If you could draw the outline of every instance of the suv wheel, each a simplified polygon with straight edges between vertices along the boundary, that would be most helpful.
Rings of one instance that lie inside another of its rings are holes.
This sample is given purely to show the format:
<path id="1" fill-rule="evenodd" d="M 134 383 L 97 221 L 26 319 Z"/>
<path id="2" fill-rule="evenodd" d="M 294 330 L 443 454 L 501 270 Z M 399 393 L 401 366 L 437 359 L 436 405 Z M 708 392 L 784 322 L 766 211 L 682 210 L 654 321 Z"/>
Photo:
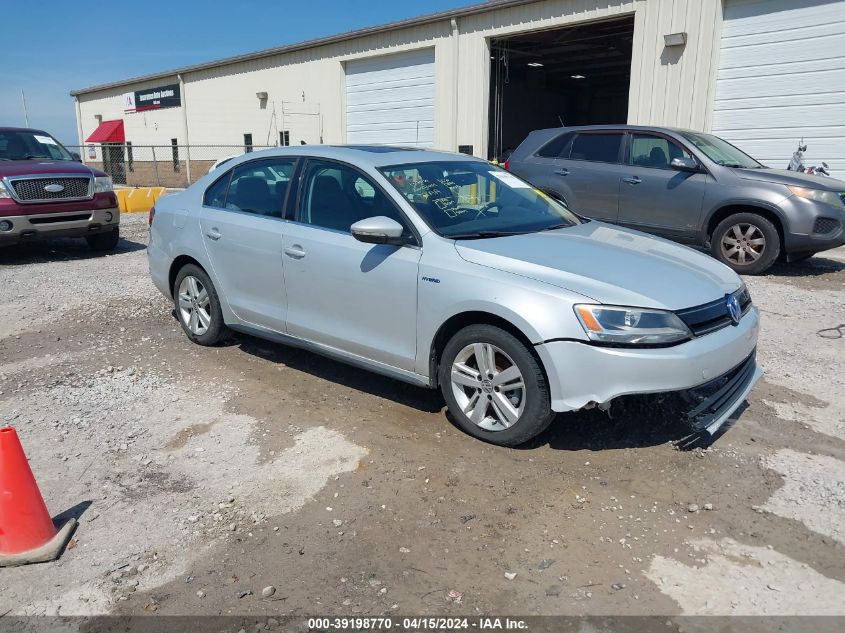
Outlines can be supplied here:
<path id="1" fill-rule="evenodd" d="M 728 217 L 718 224 L 712 235 L 711 248 L 712 255 L 740 274 L 756 274 L 764 272 L 776 261 L 780 253 L 780 239 L 777 229 L 769 220 L 755 213 L 739 213 Z"/>
<path id="2" fill-rule="evenodd" d="M 224 324 L 218 296 L 212 283 L 205 271 L 192 263 L 183 267 L 176 276 L 173 295 L 176 312 L 183 329 L 190 340 L 204 346 L 214 345 L 225 338 L 227 328 Z"/>
<path id="3" fill-rule="evenodd" d="M 550 406 L 550 396 L 547 381 L 537 360 L 526 346 L 511 334 L 497 327 L 489 325 L 473 325 L 460 330 L 445 346 L 440 361 L 439 382 L 444 399 L 457 424 L 467 433 L 490 443 L 506 446 L 519 445 L 536 436 L 548 427 L 554 416 Z"/>
<path id="4" fill-rule="evenodd" d="M 85 238 L 89 247 L 93 250 L 102 252 L 107 251 L 112 251 L 116 248 L 119 241 L 119 228 L 116 228 L 111 231 L 88 236 Z"/>

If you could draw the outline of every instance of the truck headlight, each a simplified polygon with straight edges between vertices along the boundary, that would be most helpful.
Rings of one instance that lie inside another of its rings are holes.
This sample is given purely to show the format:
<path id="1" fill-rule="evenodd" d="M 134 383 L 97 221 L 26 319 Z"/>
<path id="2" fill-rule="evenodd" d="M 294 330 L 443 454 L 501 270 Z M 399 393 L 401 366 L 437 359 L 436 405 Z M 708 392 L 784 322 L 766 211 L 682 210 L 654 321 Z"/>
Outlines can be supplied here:
<path id="1" fill-rule="evenodd" d="M 94 193 L 99 193 L 113 191 L 113 185 L 112 181 L 110 177 L 95 177 L 94 182 Z"/>
<path id="2" fill-rule="evenodd" d="M 841 208 L 843 205 L 843 201 L 837 193 L 829 191 L 813 189 L 797 186 L 788 186 L 788 189 L 795 195 L 799 197 L 827 204 Z"/>
<path id="3" fill-rule="evenodd" d="M 579 304 L 574 307 L 576 315 L 590 340 L 600 343 L 609 344 L 638 345 L 662 345 L 679 342 L 688 339 L 693 335 L 677 315 L 668 311 L 589 304 Z"/>
<path id="4" fill-rule="evenodd" d="M 12 198 L 8 190 L 1 180 L 0 183 L 0 199 L 8 198 Z"/>

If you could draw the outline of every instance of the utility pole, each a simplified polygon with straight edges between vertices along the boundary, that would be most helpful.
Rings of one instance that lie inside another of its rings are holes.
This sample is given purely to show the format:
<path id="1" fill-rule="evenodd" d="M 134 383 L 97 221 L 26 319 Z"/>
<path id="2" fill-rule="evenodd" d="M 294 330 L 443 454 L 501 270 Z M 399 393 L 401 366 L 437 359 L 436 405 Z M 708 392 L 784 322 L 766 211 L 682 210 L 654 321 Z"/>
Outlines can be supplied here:
<path id="1" fill-rule="evenodd" d="M 26 127 L 29 127 L 29 124 L 27 108 L 23 89 L 21 89 L 21 96 L 22 102 L 25 118 L 25 123 Z"/>

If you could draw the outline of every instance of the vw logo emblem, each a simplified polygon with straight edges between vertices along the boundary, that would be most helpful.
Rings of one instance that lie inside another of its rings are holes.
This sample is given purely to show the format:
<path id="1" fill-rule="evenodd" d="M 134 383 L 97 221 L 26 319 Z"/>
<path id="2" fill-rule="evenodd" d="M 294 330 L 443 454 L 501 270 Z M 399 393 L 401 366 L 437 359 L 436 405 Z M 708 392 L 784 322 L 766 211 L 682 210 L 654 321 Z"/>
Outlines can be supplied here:
<path id="1" fill-rule="evenodd" d="M 44 190 L 49 193 L 58 193 L 64 191 L 65 187 L 61 184 L 53 183 L 54 184 L 49 184 L 44 187 Z"/>
<path id="2" fill-rule="evenodd" d="M 726 298 L 726 307 L 732 323 L 735 326 L 739 325 L 742 314 L 741 307 L 737 298 L 733 295 L 728 295 Z"/>
<path id="3" fill-rule="evenodd" d="M 487 393 L 492 393 L 493 391 L 493 386 L 492 381 L 488 379 L 484 379 L 482 382 L 482 387 L 484 392 Z"/>

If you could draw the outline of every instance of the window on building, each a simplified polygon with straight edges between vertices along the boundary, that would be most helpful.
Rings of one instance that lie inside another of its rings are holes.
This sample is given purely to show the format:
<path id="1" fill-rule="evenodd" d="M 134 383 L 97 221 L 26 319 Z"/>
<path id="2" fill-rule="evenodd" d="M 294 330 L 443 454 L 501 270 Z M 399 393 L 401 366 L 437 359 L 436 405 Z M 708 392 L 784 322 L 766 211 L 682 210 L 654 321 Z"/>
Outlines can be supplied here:
<path id="1" fill-rule="evenodd" d="M 179 171 L 179 158 L 178 141 L 176 138 L 172 138 L 171 141 L 172 155 L 172 159 L 174 173 Z"/>
<path id="2" fill-rule="evenodd" d="M 610 163 L 619 163 L 619 152 L 623 136 L 622 133 L 590 133 L 588 134 L 578 134 L 573 141 L 570 154 L 570 159 Z"/>
<path id="3" fill-rule="evenodd" d="M 129 172 L 134 172 L 134 159 L 132 143 L 129 141 L 126 142 L 127 158 L 127 164 Z"/>
<path id="4" fill-rule="evenodd" d="M 279 132 L 280 139 L 279 140 L 280 146 L 290 146 L 290 134 L 289 130 L 284 130 Z"/>
<path id="5" fill-rule="evenodd" d="M 666 169 L 671 169 L 671 160 L 675 158 L 693 158 L 690 154 L 677 144 L 663 137 L 644 134 L 632 134 L 631 139 L 630 164 L 639 166 Z"/>
<path id="6" fill-rule="evenodd" d="M 244 152 L 248 153 L 253 151 L 253 135 L 250 133 L 244 133 L 243 137 L 244 139 Z"/>

